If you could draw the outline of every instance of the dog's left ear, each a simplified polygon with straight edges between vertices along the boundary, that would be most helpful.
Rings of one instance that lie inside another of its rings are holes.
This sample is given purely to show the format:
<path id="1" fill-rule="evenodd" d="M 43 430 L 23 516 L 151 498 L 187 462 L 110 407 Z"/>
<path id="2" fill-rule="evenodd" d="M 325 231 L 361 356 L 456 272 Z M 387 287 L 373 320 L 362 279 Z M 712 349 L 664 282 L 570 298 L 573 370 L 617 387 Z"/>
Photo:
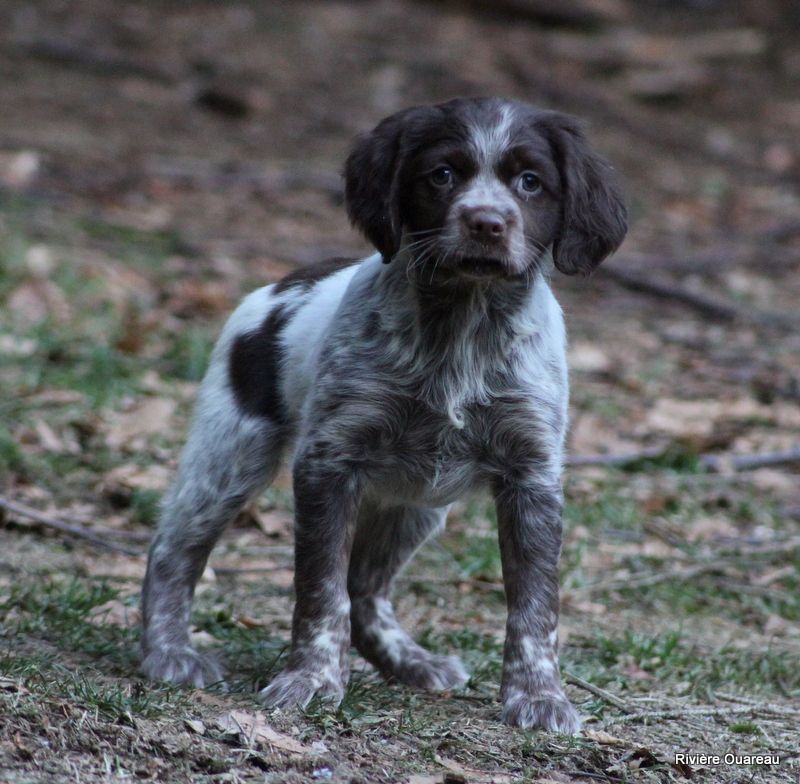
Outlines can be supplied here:
<path id="1" fill-rule="evenodd" d="M 353 225 L 360 229 L 381 253 L 385 262 L 389 262 L 399 249 L 402 229 L 398 195 L 398 176 L 404 153 L 404 132 L 421 115 L 428 111 L 428 107 L 414 107 L 397 113 L 385 119 L 370 133 L 359 138 L 354 145 L 345 163 L 345 199 L 348 215 Z"/>
<path id="2" fill-rule="evenodd" d="M 590 148 L 584 136 L 580 122 L 576 118 L 557 112 L 549 112 L 537 118 L 537 125 L 545 132 L 555 153 L 562 180 L 563 198 L 561 230 L 553 248 L 554 265 L 565 274 L 589 274 L 610 254 L 618 248 L 627 233 L 627 211 L 612 168 L 608 162 Z"/>

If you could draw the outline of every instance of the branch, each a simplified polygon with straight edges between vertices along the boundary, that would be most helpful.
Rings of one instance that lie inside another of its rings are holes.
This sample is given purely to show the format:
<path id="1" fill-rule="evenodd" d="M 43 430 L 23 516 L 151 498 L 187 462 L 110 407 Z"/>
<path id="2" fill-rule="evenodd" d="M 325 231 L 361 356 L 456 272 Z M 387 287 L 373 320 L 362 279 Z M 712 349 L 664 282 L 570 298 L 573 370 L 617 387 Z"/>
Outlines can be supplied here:
<path id="1" fill-rule="evenodd" d="M 715 707 L 711 706 L 699 707 L 680 706 L 673 709 L 640 712 L 614 718 L 613 722 L 630 722 L 654 719 L 682 718 L 688 716 L 703 716 L 724 718 L 728 716 L 733 716 L 747 714 L 796 719 L 800 716 L 800 712 L 787 708 L 772 707 L 764 704 L 732 707 Z"/>
<path id="2" fill-rule="evenodd" d="M 110 51 L 93 50 L 83 46 L 60 40 L 43 38 L 22 42 L 20 47 L 34 58 L 79 68 L 105 76 L 130 76 L 142 78 L 168 85 L 174 84 L 177 80 L 176 75 L 147 63 L 141 62 Z"/>
<path id="3" fill-rule="evenodd" d="M 688 290 L 678 286 L 659 281 L 647 276 L 628 271 L 617 265 L 606 265 L 602 270 L 606 276 L 628 290 L 651 295 L 661 299 L 671 300 L 687 305 L 705 316 L 718 321 L 729 322 L 740 319 L 742 314 L 731 305 Z"/>
<path id="4" fill-rule="evenodd" d="M 800 447 L 776 452 L 769 452 L 750 455 L 717 455 L 708 453 L 699 455 L 697 458 L 701 466 L 712 472 L 718 472 L 728 469 L 738 472 L 755 470 L 759 468 L 791 465 L 800 463 Z M 644 460 L 658 460 L 668 456 L 669 449 L 652 447 L 636 452 L 616 455 L 612 454 L 580 455 L 568 456 L 565 460 L 566 465 L 572 467 L 599 466 L 612 467 L 622 467 Z"/>
<path id="5" fill-rule="evenodd" d="M 615 706 L 626 713 L 631 713 L 631 710 L 624 701 L 615 695 L 567 671 L 562 671 L 562 675 L 565 681 L 586 691 L 594 695 Z"/>
<path id="6" fill-rule="evenodd" d="M 141 555 L 141 553 L 130 548 L 107 541 L 95 531 L 81 526 L 66 523 L 26 505 L 8 499 L 0 495 L 0 507 L 5 509 L 12 513 L 35 521 L 40 524 L 67 534 L 81 538 L 98 547 L 122 554 L 133 556 Z"/>
<path id="7" fill-rule="evenodd" d="M 594 582 L 581 589 L 589 593 L 600 593 L 608 591 L 651 586 L 674 579 L 684 580 L 716 572 L 724 572 L 727 567 L 736 566 L 742 559 L 758 555 L 767 555 L 779 553 L 791 553 L 800 548 L 800 537 L 792 537 L 783 541 L 743 546 L 739 544 L 734 547 L 722 548 L 715 552 L 713 559 L 683 567 L 655 573 L 649 572 L 618 579 Z M 736 588 L 742 588 L 741 584 L 735 583 Z"/>
<path id="8" fill-rule="evenodd" d="M 688 306 L 702 315 L 713 320 L 728 323 L 737 321 L 784 329 L 792 329 L 797 326 L 793 321 L 780 315 L 739 308 L 730 303 L 688 290 L 682 287 L 653 279 L 648 276 L 631 272 L 615 264 L 608 264 L 600 269 L 606 276 L 628 290 L 648 294 L 657 298 L 681 303 Z"/>

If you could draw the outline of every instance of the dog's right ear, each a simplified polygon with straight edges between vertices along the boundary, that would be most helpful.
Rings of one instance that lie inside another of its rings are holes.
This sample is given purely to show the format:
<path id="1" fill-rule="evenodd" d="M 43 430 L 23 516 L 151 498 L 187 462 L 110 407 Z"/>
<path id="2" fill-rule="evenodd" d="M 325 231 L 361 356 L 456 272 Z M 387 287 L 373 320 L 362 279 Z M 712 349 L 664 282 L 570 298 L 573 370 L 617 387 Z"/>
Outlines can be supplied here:
<path id="1" fill-rule="evenodd" d="M 361 136 L 355 143 L 345 164 L 345 200 L 348 215 L 351 221 L 382 254 L 384 262 L 388 263 L 399 249 L 402 229 L 398 195 L 398 176 L 404 153 L 403 137 L 406 129 L 416 116 L 424 111 L 424 107 L 415 107 L 397 113 L 383 120 L 371 133 Z"/>

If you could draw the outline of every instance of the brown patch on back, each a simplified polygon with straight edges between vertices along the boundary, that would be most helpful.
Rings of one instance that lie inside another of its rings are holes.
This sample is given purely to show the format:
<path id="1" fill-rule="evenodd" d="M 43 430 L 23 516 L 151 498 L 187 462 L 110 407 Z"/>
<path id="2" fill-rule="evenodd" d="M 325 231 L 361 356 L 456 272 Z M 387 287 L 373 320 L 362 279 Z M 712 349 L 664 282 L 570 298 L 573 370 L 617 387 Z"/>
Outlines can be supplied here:
<path id="1" fill-rule="evenodd" d="M 358 262 L 359 259 L 336 257 L 296 269 L 284 277 L 275 285 L 274 292 L 279 293 L 296 288 L 307 290 L 323 279 Z"/>

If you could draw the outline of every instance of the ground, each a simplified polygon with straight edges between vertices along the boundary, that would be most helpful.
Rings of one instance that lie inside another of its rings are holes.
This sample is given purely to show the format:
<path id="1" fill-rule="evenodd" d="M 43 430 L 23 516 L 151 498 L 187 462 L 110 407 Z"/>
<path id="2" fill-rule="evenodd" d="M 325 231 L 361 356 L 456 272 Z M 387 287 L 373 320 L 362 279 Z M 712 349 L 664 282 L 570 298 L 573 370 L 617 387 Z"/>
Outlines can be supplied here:
<path id="1" fill-rule="evenodd" d="M 199 781 L 344 782 L 798 782 L 800 699 L 800 485 L 796 452 L 800 443 L 800 196 L 800 23 L 790 2 L 449 2 L 77 2 L 7 0 L 0 11 L 0 400 L 0 780 L 11 782 Z M 353 655 L 354 677 L 338 712 L 315 704 L 305 713 L 264 713 L 253 699 L 285 657 L 291 613 L 291 491 L 285 476 L 224 536 L 200 585 L 193 624 L 198 644 L 218 653 L 229 671 L 228 690 L 191 691 L 148 684 L 137 673 L 137 603 L 146 543 L 179 453 L 198 380 L 225 315 L 242 294 L 300 264 L 366 249 L 345 220 L 339 171 L 350 140 L 393 109 L 461 94 L 505 94 L 578 114 L 587 120 L 592 141 L 616 164 L 629 198 L 632 231 L 619 254 L 589 280 L 555 280 L 571 333 L 572 419 L 562 575 L 562 662 L 568 691 L 587 723 L 577 739 L 511 729 L 499 723 L 498 683 L 505 612 L 492 510 L 487 497 L 468 498 L 452 515 L 446 535 L 423 552 L 399 584 L 399 614 L 426 646 L 462 655 L 473 678 L 452 694 L 430 695 L 386 684 Z M 774 755 L 780 762 L 681 760 L 681 755 Z M 54 529 L 53 522 L 81 527 L 80 535 Z"/>

